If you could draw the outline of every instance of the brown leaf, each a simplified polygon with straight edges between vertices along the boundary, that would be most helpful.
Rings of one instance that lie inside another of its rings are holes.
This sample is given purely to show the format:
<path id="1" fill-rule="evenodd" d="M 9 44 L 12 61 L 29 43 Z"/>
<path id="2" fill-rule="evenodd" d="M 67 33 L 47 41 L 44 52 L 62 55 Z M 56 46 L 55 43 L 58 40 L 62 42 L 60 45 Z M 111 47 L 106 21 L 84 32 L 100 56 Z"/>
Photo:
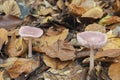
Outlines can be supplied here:
<path id="1" fill-rule="evenodd" d="M 59 27 L 51 27 L 47 30 L 46 35 L 49 36 L 55 36 L 60 34 L 60 32 L 61 34 L 64 29 L 65 31 L 65 27 L 61 26 L 57 26 Z"/>
<path id="2" fill-rule="evenodd" d="M 91 24 L 90 23 L 87 27 L 86 25 L 85 31 L 98 31 L 103 33 L 107 32 L 106 31 L 105 27 L 99 24 L 95 23 Z"/>
<path id="3" fill-rule="evenodd" d="M 83 7 L 75 5 L 76 4 L 70 4 L 69 7 L 68 7 L 70 12 L 75 15 L 80 16 L 87 11 L 83 8 Z"/>
<path id="4" fill-rule="evenodd" d="M 63 30 L 60 34 L 53 36 L 47 36 L 45 35 L 38 39 L 35 39 L 33 42 L 34 46 L 38 46 L 40 48 L 42 46 L 52 45 L 53 43 L 59 40 L 65 40 L 65 39 L 67 36 L 69 31 L 67 30 L 69 29 L 67 29 Z"/>
<path id="5" fill-rule="evenodd" d="M 72 45 L 66 42 L 59 40 L 58 41 L 54 43 L 54 44 L 50 46 L 46 46 L 41 48 L 44 53 L 45 51 L 46 55 L 47 55 L 53 58 L 58 58 L 62 61 L 73 60 L 75 59 L 75 50 Z"/>
<path id="6" fill-rule="evenodd" d="M 94 57 L 98 58 L 107 57 L 114 58 L 120 56 L 120 49 L 108 49 L 110 50 L 106 50 L 96 53 L 96 56 Z"/>
<path id="7" fill-rule="evenodd" d="M 118 23 L 120 22 L 120 17 L 116 16 L 111 16 L 110 18 L 110 16 L 103 21 L 102 22 L 102 23 L 100 24 L 107 25 Z"/>
<path id="8" fill-rule="evenodd" d="M 4 80 L 3 77 L 4 71 L 0 71 L 0 80 Z"/>
<path id="9" fill-rule="evenodd" d="M 47 8 L 43 9 L 40 9 L 38 12 L 39 15 L 43 15 L 44 16 L 52 13 L 53 11 L 53 9 L 51 8 Z"/>
<path id="10" fill-rule="evenodd" d="M 111 79 L 114 80 L 120 80 L 120 62 L 116 63 L 115 63 L 110 66 L 109 69 L 108 73 Z"/>
<path id="11" fill-rule="evenodd" d="M 21 14 L 20 9 L 16 1 L 14 0 L 8 0 L 4 2 L 3 6 L 3 10 L 5 13 L 5 14 L 9 15 L 13 15 L 19 17 L 20 17 Z"/>
<path id="12" fill-rule="evenodd" d="M 17 39 L 16 38 L 15 34 L 13 34 L 8 44 L 7 49 L 8 50 L 6 50 L 8 55 L 12 57 L 19 56 L 20 56 L 26 52 L 27 48 L 27 46 L 25 42 L 21 37 Z"/>
<path id="13" fill-rule="evenodd" d="M 59 9 L 63 10 L 65 8 L 65 4 L 64 4 L 63 0 L 58 0 L 56 4 L 57 5 Z"/>
<path id="14" fill-rule="evenodd" d="M 39 62 L 32 59 L 28 59 L 20 58 L 18 59 L 17 59 L 14 63 L 11 68 L 7 69 L 8 73 L 9 73 L 11 78 L 17 78 L 20 74 L 24 73 L 28 73 L 32 71 L 39 66 Z"/>
<path id="15" fill-rule="evenodd" d="M 0 16 L 0 28 L 4 28 L 8 30 L 12 30 L 18 26 L 16 25 L 19 25 L 23 22 L 20 20 L 21 19 L 15 16 L 9 15 L 5 15 L 7 16 Z"/>
<path id="16" fill-rule="evenodd" d="M 58 59 L 52 58 L 46 55 L 44 55 L 43 60 L 47 66 L 48 66 L 54 69 L 62 69 L 66 67 L 66 66 L 72 62 L 73 61 L 61 61 Z"/>
<path id="17" fill-rule="evenodd" d="M 103 10 L 99 7 L 95 7 L 90 9 L 81 16 L 83 17 L 88 17 L 96 19 L 101 18 L 103 15 Z"/>
<path id="18" fill-rule="evenodd" d="M 8 39 L 8 31 L 6 29 L 0 28 L 0 51 L 4 43 L 7 43 Z"/>

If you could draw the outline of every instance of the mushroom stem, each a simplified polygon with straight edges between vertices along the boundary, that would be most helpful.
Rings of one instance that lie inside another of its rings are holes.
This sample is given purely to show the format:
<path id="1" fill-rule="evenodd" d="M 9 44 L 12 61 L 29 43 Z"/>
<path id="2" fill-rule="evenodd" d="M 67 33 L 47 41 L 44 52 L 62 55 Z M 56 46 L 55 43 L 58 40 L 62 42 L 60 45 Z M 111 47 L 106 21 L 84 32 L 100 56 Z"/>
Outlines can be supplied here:
<path id="1" fill-rule="evenodd" d="M 29 47 L 28 52 L 28 58 L 31 58 L 32 56 L 32 38 L 29 38 L 29 42 L 28 47 Z"/>
<path id="2" fill-rule="evenodd" d="M 94 67 L 94 49 L 92 47 L 90 50 L 90 66 L 89 71 L 91 72 Z"/>

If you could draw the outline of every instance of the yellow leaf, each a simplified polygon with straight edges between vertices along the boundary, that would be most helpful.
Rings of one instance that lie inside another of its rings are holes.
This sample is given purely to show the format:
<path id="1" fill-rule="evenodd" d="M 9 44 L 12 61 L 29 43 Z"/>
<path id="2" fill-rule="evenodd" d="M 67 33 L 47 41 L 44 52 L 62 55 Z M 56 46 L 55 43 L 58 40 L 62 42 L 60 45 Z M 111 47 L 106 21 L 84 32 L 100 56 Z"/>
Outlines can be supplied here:
<path id="1" fill-rule="evenodd" d="M 20 17 L 21 14 L 20 9 L 16 1 L 14 0 L 8 0 L 4 2 L 3 7 L 3 11 L 6 13 L 4 14 L 10 15 L 8 14 L 13 15 L 14 15 L 18 17 Z"/>
<path id="2" fill-rule="evenodd" d="M 5 29 L 1 28 L 0 31 L 0 51 L 1 49 L 3 44 L 7 42 L 8 40 L 8 31 Z"/>
<path id="3" fill-rule="evenodd" d="M 7 48 L 6 52 L 7 50 L 8 55 L 13 57 L 18 56 L 19 56 L 25 53 L 27 49 L 27 46 L 25 42 L 21 37 L 17 39 L 16 38 L 15 34 L 13 34 L 8 44 Z"/>

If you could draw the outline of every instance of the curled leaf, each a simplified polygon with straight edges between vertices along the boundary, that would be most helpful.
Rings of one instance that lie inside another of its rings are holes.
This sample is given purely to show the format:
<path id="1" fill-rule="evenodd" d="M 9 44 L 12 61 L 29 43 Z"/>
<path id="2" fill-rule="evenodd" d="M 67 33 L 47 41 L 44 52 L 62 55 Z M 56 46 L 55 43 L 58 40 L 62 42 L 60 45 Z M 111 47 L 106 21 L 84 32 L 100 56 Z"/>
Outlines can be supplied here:
<path id="1" fill-rule="evenodd" d="M 26 52 L 27 48 L 27 46 L 25 42 L 21 37 L 18 39 L 17 40 L 15 34 L 13 34 L 11 38 L 9 44 L 8 42 L 7 50 L 6 50 L 8 55 L 12 57 L 19 56 L 20 56 Z"/>
<path id="2" fill-rule="evenodd" d="M 11 15 L 8 15 L 4 16 L 0 16 L 0 28 L 4 28 L 8 30 L 12 30 L 16 28 L 16 27 L 22 23 L 21 19 L 15 16 Z"/>
<path id="3" fill-rule="evenodd" d="M 13 15 L 19 17 L 20 17 L 21 14 L 20 9 L 16 1 L 14 0 L 8 0 L 4 2 L 3 7 L 3 11 L 8 15 Z"/>
<path id="4" fill-rule="evenodd" d="M 7 69 L 8 72 L 11 78 L 17 78 L 20 74 L 24 73 L 28 73 L 32 71 L 39 66 L 39 62 L 32 59 L 28 59 L 21 58 L 17 59 L 14 63 L 11 68 Z"/>
<path id="5" fill-rule="evenodd" d="M 7 42 L 8 40 L 8 31 L 5 29 L 1 28 L 0 31 L 0 51 L 2 48 L 3 44 Z"/>

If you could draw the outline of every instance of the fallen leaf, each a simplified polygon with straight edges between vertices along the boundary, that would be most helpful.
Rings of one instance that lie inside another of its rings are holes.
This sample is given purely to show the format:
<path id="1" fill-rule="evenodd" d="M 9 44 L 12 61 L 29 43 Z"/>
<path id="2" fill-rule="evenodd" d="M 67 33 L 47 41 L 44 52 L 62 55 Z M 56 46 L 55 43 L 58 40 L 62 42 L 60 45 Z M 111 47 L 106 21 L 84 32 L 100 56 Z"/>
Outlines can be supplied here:
<path id="1" fill-rule="evenodd" d="M 102 19 L 101 19 L 99 23 L 103 25 L 108 25 L 118 23 L 120 22 L 120 17 L 116 16 L 111 16 L 107 15 L 107 16 Z"/>
<path id="2" fill-rule="evenodd" d="M 62 0 L 58 0 L 56 4 L 58 7 L 58 8 L 62 10 L 65 9 L 65 5 L 63 1 Z"/>
<path id="3" fill-rule="evenodd" d="M 4 43 L 6 44 L 8 41 L 8 31 L 6 29 L 0 28 L 0 50 L 1 50 Z"/>
<path id="4" fill-rule="evenodd" d="M 11 67 L 18 58 L 14 58 L 16 57 L 12 58 L 14 57 L 10 58 L 7 59 L 7 61 L 6 59 L 4 63 L 0 64 L 0 67 L 5 67 L 7 69 Z"/>
<path id="5" fill-rule="evenodd" d="M 83 7 L 75 5 L 76 4 L 70 4 L 68 8 L 69 8 L 69 12 L 70 12 L 75 15 L 80 16 L 87 11 L 83 8 Z"/>
<path id="6" fill-rule="evenodd" d="M 118 38 L 112 37 L 114 38 L 109 38 L 106 45 L 102 48 L 103 50 L 114 49 L 120 49 L 120 38 Z"/>
<path id="7" fill-rule="evenodd" d="M 81 2 L 80 6 L 86 9 L 87 10 L 88 10 L 95 7 L 96 6 L 96 2 L 93 0 L 83 0 L 83 2 Z"/>
<path id="8" fill-rule="evenodd" d="M 101 18 L 103 15 L 103 10 L 99 7 L 95 7 L 90 9 L 81 16 L 83 17 L 90 17 L 96 19 Z"/>
<path id="9" fill-rule="evenodd" d="M 106 31 L 105 27 L 99 24 L 95 23 L 91 24 L 90 23 L 87 27 L 86 25 L 85 31 L 98 31 L 103 33 L 107 32 Z"/>
<path id="10" fill-rule="evenodd" d="M 47 30 L 45 34 L 48 36 L 56 36 L 62 33 L 63 30 L 65 30 L 65 27 L 61 26 L 57 26 L 59 27 L 51 27 Z"/>
<path id="11" fill-rule="evenodd" d="M 66 67 L 66 66 L 72 62 L 73 61 L 61 61 L 58 59 L 52 58 L 46 55 L 44 55 L 43 60 L 47 66 L 48 66 L 54 69 L 62 69 Z"/>
<path id="12" fill-rule="evenodd" d="M 22 23 L 21 19 L 15 16 L 11 15 L 7 15 L 3 16 L 0 16 L 0 28 L 4 28 L 8 30 L 12 30 L 16 28 L 16 27 Z"/>
<path id="13" fill-rule="evenodd" d="M 11 78 L 17 78 L 20 74 L 25 73 L 29 73 L 35 69 L 39 66 L 39 61 L 35 61 L 34 59 L 28 59 L 21 58 L 17 59 L 11 67 L 12 68 L 7 69 L 7 71 L 9 74 Z"/>
<path id="14" fill-rule="evenodd" d="M 108 73 L 111 79 L 114 80 L 120 80 L 120 62 L 116 63 L 111 64 L 111 66 L 109 68 Z"/>
<path id="15" fill-rule="evenodd" d="M 3 77 L 4 71 L 0 71 L 0 80 L 4 80 Z"/>
<path id="16" fill-rule="evenodd" d="M 119 56 L 120 56 L 120 49 L 108 49 L 110 50 L 106 50 L 98 52 L 97 52 L 95 57 L 98 58 L 106 57 L 115 58 Z"/>
<path id="17" fill-rule="evenodd" d="M 20 9 L 16 1 L 14 0 L 8 0 L 4 2 L 3 6 L 3 10 L 5 13 L 5 14 L 9 15 L 13 15 L 19 17 L 20 17 L 21 13 Z"/>
<path id="18" fill-rule="evenodd" d="M 46 55 L 47 55 L 53 58 L 58 58 L 62 61 L 73 60 L 75 59 L 75 50 L 71 44 L 67 42 L 61 41 L 63 40 L 58 40 L 58 41 L 53 44 L 54 45 L 49 46 L 41 47 L 42 51 L 46 53 Z"/>
<path id="19" fill-rule="evenodd" d="M 21 38 L 16 39 L 16 35 L 14 34 L 13 34 L 7 46 L 7 49 L 6 50 L 8 55 L 12 57 L 20 56 L 26 52 L 27 50 L 27 46 L 24 40 L 22 39 L 24 38 L 19 37 Z"/>
<path id="20" fill-rule="evenodd" d="M 67 29 L 63 30 L 59 35 L 51 36 L 47 36 L 45 35 L 38 39 L 35 39 L 33 42 L 34 46 L 40 46 L 38 47 L 44 46 L 51 45 L 55 42 L 59 40 L 65 40 L 68 34 L 69 30 Z"/>
<path id="21" fill-rule="evenodd" d="M 44 16 L 52 13 L 53 11 L 53 9 L 51 8 L 44 8 L 46 9 L 41 9 L 38 11 L 38 15 L 43 15 Z"/>

